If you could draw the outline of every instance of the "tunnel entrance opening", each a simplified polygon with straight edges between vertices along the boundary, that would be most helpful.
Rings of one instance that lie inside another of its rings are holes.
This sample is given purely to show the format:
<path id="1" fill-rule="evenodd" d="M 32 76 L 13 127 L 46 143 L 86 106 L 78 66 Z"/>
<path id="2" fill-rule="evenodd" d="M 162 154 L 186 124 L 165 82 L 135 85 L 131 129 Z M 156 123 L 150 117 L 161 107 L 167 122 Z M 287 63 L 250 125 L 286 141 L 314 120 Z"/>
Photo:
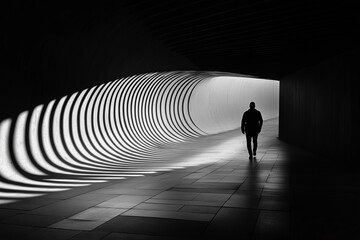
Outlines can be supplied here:
<path id="1" fill-rule="evenodd" d="M 208 78 L 200 82 L 194 91 L 191 97 L 190 113 L 196 125 L 205 132 L 211 134 L 239 128 L 242 115 L 245 111 L 249 109 L 249 102 L 256 102 L 256 108 L 261 111 L 264 120 L 279 117 L 279 81 L 262 79 L 249 77 L 227 76 L 218 76 L 216 77 Z"/>

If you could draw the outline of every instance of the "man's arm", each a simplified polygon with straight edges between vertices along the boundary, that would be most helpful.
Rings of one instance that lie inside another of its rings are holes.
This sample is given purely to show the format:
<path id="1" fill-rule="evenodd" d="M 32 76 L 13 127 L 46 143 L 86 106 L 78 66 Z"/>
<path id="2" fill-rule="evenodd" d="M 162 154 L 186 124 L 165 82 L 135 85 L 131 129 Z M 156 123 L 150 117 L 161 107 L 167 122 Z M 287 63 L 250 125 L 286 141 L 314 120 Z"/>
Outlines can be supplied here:
<path id="1" fill-rule="evenodd" d="M 261 131 L 263 123 L 263 119 L 260 110 L 259 113 L 259 134 Z"/>
<path id="2" fill-rule="evenodd" d="M 244 135 L 245 132 L 245 117 L 246 119 L 245 114 L 244 112 L 241 122 L 241 130 Z"/>

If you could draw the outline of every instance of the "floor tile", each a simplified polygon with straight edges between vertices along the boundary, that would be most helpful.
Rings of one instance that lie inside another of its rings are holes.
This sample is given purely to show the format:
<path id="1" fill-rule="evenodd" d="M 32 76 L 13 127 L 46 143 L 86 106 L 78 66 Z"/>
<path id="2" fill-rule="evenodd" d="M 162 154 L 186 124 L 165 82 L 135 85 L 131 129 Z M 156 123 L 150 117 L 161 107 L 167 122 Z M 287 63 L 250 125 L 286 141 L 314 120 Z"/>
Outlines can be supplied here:
<path id="1" fill-rule="evenodd" d="M 260 211 L 255 210 L 227 208 L 221 208 L 207 229 L 205 235 L 206 237 L 221 238 L 225 238 L 229 239 L 234 237 L 235 235 L 237 239 L 249 239 L 251 238 L 256 225 L 256 222 Z"/>
<path id="2" fill-rule="evenodd" d="M 42 215 L 61 216 L 66 217 L 71 216 L 80 212 L 90 207 L 95 206 L 96 202 L 83 201 L 77 200 L 65 200 L 58 202 L 42 207 L 33 210 L 28 212 L 29 214 Z"/>
<path id="3" fill-rule="evenodd" d="M 263 196 L 260 200 L 259 205 L 259 209 L 270 210 L 278 210 L 289 211 L 290 207 L 290 205 L 289 201 L 285 198 L 281 197 L 277 197 Z"/>
<path id="4" fill-rule="evenodd" d="M 118 216 L 102 225 L 95 230 L 104 231 L 124 233 L 143 234 L 147 235 L 164 236 L 168 236 L 181 237 L 186 236 L 193 237 L 200 236 L 204 231 L 207 225 L 207 222 L 197 221 L 189 221 L 169 219 L 155 218 L 138 217 L 126 216 Z"/>
<path id="5" fill-rule="evenodd" d="M 215 214 L 219 211 L 220 207 L 202 206 L 185 206 L 178 210 L 182 212 L 199 213 L 206 213 Z"/>
<path id="6" fill-rule="evenodd" d="M 135 209 L 153 210 L 170 211 L 177 211 L 184 206 L 180 204 L 179 205 L 171 204 L 156 204 L 146 203 L 142 203 L 136 206 L 135 205 Z"/>
<path id="7" fill-rule="evenodd" d="M 205 193 L 218 193 L 227 194 L 231 194 L 235 192 L 235 190 L 230 189 L 212 188 L 194 188 L 190 186 L 187 188 L 186 186 L 182 185 L 182 187 L 176 187 L 169 189 L 172 191 L 188 192 Z"/>
<path id="8" fill-rule="evenodd" d="M 260 198 L 250 196 L 246 195 L 238 195 L 234 194 L 234 195 L 230 197 L 228 201 L 224 204 L 224 207 L 241 208 L 246 208 L 257 209 L 259 205 Z"/>
<path id="9" fill-rule="evenodd" d="M 224 201 L 200 201 L 176 200 L 158 199 L 150 199 L 145 202 L 147 203 L 166 204 L 184 205 L 207 206 L 222 206 L 224 203 Z"/>
<path id="10" fill-rule="evenodd" d="M 131 188 L 104 188 L 99 190 L 98 189 L 97 193 L 102 194 L 124 195 L 138 195 L 153 196 L 160 193 L 162 190 L 143 189 Z"/>
<path id="11" fill-rule="evenodd" d="M 24 212 L 22 210 L 6 209 L 0 209 L 0 220 L 6 218 L 22 213 Z"/>
<path id="12" fill-rule="evenodd" d="M 136 216 L 141 217 L 160 218 L 177 219 L 181 220 L 200 221 L 211 221 L 214 216 L 214 214 L 206 213 L 194 213 L 184 212 L 164 211 L 145 210 L 137 209 L 132 209 L 122 214 L 124 216 Z"/>
<path id="13" fill-rule="evenodd" d="M 85 231 L 81 232 L 72 237 L 71 236 L 71 240 L 99 240 L 103 239 L 110 234 L 109 232 L 95 231 Z"/>
<path id="14" fill-rule="evenodd" d="M 60 229 L 42 228 L 38 230 L 37 230 L 26 236 L 27 237 L 22 239 L 41 240 L 66 240 L 70 239 L 74 236 L 80 232 L 78 231 L 68 230 Z"/>
<path id="15" fill-rule="evenodd" d="M 1 223 L 2 223 L 27 226 L 42 227 L 46 227 L 62 219 L 63 217 L 56 216 L 42 215 L 23 214 L 19 214 L 2 220 Z"/>
<path id="16" fill-rule="evenodd" d="M 37 197 L 39 198 L 34 198 L 23 200 L 16 201 L 16 202 L 0 206 L 2 207 L 10 209 L 24 210 L 29 211 L 27 210 L 32 210 L 37 208 L 51 204 L 57 201 L 57 200 L 47 198 L 43 198 Z"/>
<path id="17" fill-rule="evenodd" d="M 228 200 L 231 195 L 231 194 L 212 193 L 211 193 L 201 193 L 193 199 L 196 201 L 224 201 Z"/>
<path id="18" fill-rule="evenodd" d="M 148 196 L 130 195 L 121 195 L 116 197 L 115 197 L 99 204 L 98 203 L 97 207 L 119 208 L 123 208 L 121 209 L 130 208 L 131 208 L 146 200 L 150 198 L 152 196 Z"/>
<path id="19" fill-rule="evenodd" d="M 82 201 L 90 201 L 96 203 L 100 203 L 104 201 L 106 201 L 110 199 L 115 197 L 117 195 L 111 194 L 97 193 L 91 192 L 93 193 L 87 193 L 79 195 L 69 199 L 69 200 Z"/>
<path id="20" fill-rule="evenodd" d="M 192 200 L 196 198 L 199 194 L 197 193 L 189 192 L 171 191 L 165 191 L 153 197 L 153 199 L 157 199 L 178 200 Z"/>
<path id="21" fill-rule="evenodd" d="M 104 221 L 91 220 L 87 220 L 69 219 L 65 219 L 61 221 L 51 225 L 50 227 L 53 228 L 63 229 L 76 230 L 80 230 L 87 231 L 92 230 L 104 223 Z"/>
<path id="22" fill-rule="evenodd" d="M 87 193 L 91 191 L 91 188 L 89 187 L 82 187 L 84 188 L 79 187 L 70 190 L 58 192 L 51 193 L 44 196 L 43 197 L 43 198 L 50 199 L 64 200 L 75 197 L 79 195 Z"/>
<path id="23" fill-rule="evenodd" d="M 84 220 L 102 221 L 106 221 L 118 215 L 119 215 L 127 210 L 128 209 L 122 209 L 114 208 L 116 209 L 109 208 L 93 207 L 88 209 L 87 209 L 77 214 L 70 217 L 69 218 L 69 219 Z"/>

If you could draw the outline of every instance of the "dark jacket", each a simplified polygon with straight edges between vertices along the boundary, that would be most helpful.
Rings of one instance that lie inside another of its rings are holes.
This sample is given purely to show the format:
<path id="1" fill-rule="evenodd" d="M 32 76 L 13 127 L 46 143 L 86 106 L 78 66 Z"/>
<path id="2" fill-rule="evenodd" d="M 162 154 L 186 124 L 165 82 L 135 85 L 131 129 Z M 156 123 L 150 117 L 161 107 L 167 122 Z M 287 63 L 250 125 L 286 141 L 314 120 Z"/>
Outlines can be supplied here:
<path id="1" fill-rule="evenodd" d="M 241 130 L 243 133 L 245 132 L 249 134 L 256 134 L 260 133 L 262 127 L 263 121 L 261 113 L 258 110 L 254 109 L 250 109 L 244 113 L 242 118 L 241 125 Z"/>

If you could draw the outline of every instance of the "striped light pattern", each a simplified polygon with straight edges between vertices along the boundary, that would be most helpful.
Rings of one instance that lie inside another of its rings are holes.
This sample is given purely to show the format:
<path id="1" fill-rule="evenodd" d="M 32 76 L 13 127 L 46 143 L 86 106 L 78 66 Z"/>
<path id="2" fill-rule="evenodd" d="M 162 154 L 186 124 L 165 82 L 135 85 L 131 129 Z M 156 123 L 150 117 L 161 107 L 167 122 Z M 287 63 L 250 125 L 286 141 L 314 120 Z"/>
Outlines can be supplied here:
<path id="1" fill-rule="evenodd" d="M 62 191 L 76 187 L 109 180 L 139 176 L 203 163 L 197 159 L 194 164 L 187 161 L 171 163 L 172 152 L 163 150 L 162 146 L 204 135 L 236 128 L 239 124 L 223 124 L 214 131 L 209 131 L 214 124 L 207 124 L 202 110 L 209 111 L 209 107 L 199 100 L 210 89 L 202 87 L 205 82 L 216 77 L 226 75 L 226 73 L 181 71 L 183 72 L 150 73 L 128 77 L 90 88 L 36 107 L 32 110 L 21 113 L 16 119 L 6 119 L 0 123 L 0 203 L 7 203 L 22 198 L 38 196 L 51 192 Z M 228 108 L 229 118 L 233 118 L 234 104 L 238 103 L 239 92 L 224 96 L 231 107 L 222 106 L 223 110 Z M 234 92 L 234 83 L 226 85 Z"/>

